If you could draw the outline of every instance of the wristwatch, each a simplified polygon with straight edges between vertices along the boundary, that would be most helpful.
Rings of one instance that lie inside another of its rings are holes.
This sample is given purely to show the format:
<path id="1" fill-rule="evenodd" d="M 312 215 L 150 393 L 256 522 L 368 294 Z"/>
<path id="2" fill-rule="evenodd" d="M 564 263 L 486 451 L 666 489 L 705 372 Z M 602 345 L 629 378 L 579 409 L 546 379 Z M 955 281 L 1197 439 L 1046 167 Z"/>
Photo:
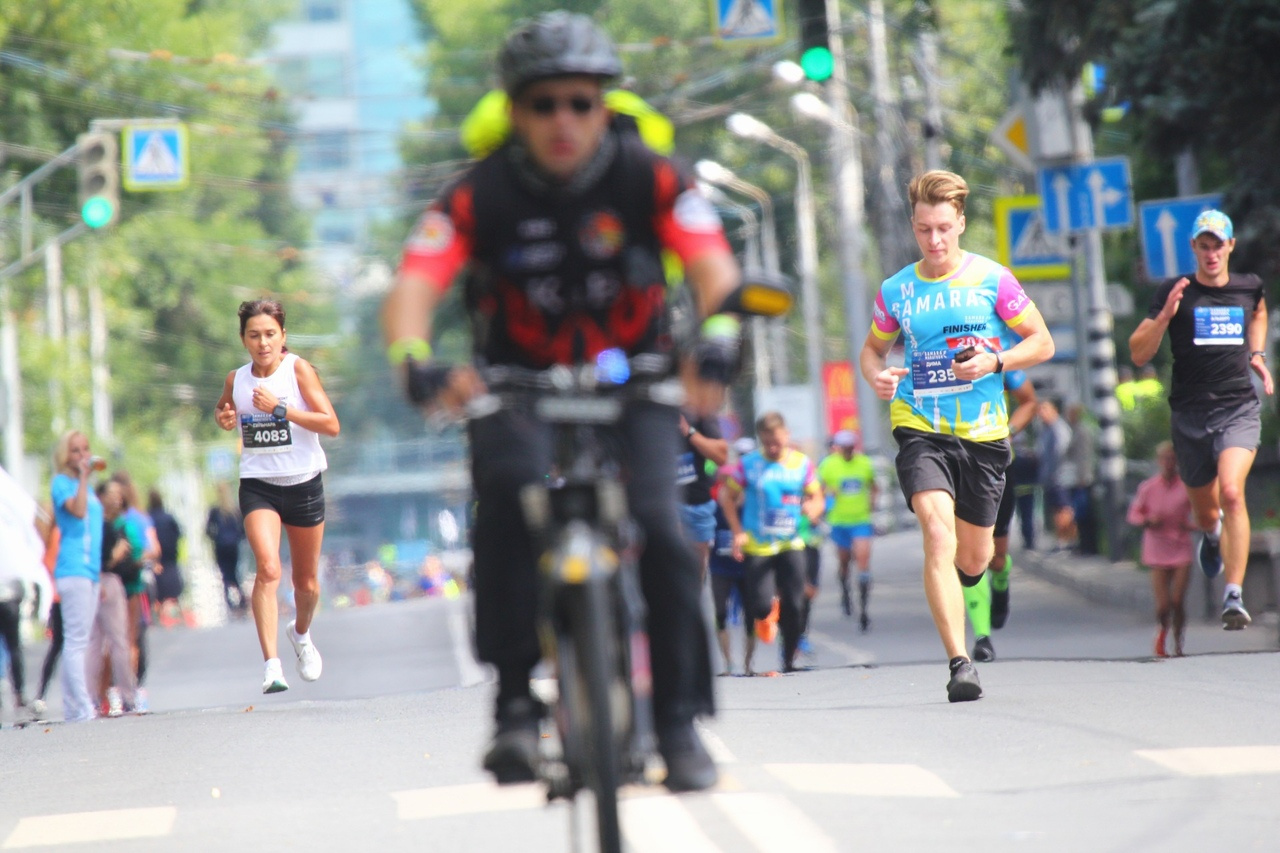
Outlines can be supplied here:
<path id="1" fill-rule="evenodd" d="M 685 435 L 686 439 L 690 439 L 698 432 L 695 426 L 690 425 L 688 430 Z"/>
<path id="2" fill-rule="evenodd" d="M 997 365 L 993 373 L 999 374 L 1003 372 L 1004 368 L 1004 363 L 1000 351 L 993 351 L 997 361 Z"/>
<path id="3" fill-rule="evenodd" d="M 1265 351 L 1252 351 L 1250 354 L 1250 360 L 1254 357 L 1260 357 L 1264 362 L 1268 359 Z"/>
<path id="4" fill-rule="evenodd" d="M 286 419 L 287 409 L 286 405 L 282 403 L 278 403 L 273 409 L 272 412 L 273 416 L 278 419 Z"/>

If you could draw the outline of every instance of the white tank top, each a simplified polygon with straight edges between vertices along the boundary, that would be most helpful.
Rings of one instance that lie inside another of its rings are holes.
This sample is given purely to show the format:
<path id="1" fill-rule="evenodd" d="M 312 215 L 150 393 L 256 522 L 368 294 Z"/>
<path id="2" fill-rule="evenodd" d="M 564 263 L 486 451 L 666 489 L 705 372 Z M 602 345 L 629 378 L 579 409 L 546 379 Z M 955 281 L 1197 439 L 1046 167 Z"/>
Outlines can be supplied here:
<path id="1" fill-rule="evenodd" d="M 297 354 L 287 353 L 271 376 L 262 378 L 252 375 L 252 362 L 236 370 L 233 385 L 233 398 L 242 445 L 240 472 L 241 479 L 263 479 L 276 480 L 287 478 L 291 481 L 302 482 L 327 469 L 327 459 L 321 447 L 317 433 L 283 419 L 277 419 L 269 412 L 262 412 L 255 408 L 252 401 L 253 389 L 266 386 L 285 406 L 304 411 L 310 411 L 299 387 L 296 375 Z"/>

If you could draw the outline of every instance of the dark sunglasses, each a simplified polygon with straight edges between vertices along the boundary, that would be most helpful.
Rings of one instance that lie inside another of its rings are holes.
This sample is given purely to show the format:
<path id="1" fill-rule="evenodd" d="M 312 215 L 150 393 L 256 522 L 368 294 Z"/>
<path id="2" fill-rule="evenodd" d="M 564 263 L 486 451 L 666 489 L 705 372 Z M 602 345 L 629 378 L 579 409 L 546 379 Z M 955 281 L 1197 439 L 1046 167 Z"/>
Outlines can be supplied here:
<path id="1" fill-rule="evenodd" d="M 598 99 L 585 96 L 572 96 L 562 99 L 547 95 L 531 98 L 528 102 L 529 108 L 537 115 L 546 117 L 555 114 L 562 108 L 568 107 L 575 115 L 584 116 L 593 111 L 600 104 Z"/>

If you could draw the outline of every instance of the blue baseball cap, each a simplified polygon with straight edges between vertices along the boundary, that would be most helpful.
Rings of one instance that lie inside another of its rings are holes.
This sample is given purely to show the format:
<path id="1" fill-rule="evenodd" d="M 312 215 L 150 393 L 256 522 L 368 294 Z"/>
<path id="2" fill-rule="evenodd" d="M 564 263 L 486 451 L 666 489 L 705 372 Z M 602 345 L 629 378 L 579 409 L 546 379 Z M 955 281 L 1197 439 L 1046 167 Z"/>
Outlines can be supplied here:
<path id="1" fill-rule="evenodd" d="M 1231 219 L 1223 212 L 1211 209 L 1200 213 L 1194 221 L 1192 240 L 1204 233 L 1210 233 L 1224 241 L 1233 240 L 1233 225 Z"/>

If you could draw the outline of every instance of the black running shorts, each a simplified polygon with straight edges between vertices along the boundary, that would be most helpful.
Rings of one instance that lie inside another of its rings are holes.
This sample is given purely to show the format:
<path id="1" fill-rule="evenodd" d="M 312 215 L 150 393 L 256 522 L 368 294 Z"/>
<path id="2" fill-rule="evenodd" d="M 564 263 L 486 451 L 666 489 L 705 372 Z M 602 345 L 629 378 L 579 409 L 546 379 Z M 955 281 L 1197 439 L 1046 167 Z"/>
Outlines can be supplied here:
<path id="1" fill-rule="evenodd" d="M 998 508 L 993 534 L 995 538 L 1007 537 L 1015 509 L 1015 486 L 1007 477 Z"/>
<path id="2" fill-rule="evenodd" d="M 317 473 L 312 479 L 296 485 L 284 486 L 274 485 L 263 480 L 251 478 L 241 479 L 239 489 L 239 500 L 242 517 L 247 518 L 250 513 L 257 510 L 269 510 L 278 514 L 283 525 L 295 527 L 316 527 L 325 521 L 325 503 L 321 473 Z"/>
<path id="3" fill-rule="evenodd" d="M 892 432 L 900 448 L 895 461 L 900 486 L 910 508 L 914 494 L 931 490 L 947 491 L 954 498 L 956 518 L 979 527 L 994 527 L 1005 481 L 1005 471 L 1012 457 L 1008 439 L 985 442 L 973 442 L 950 435 L 935 434 L 899 427 Z"/>
<path id="4" fill-rule="evenodd" d="M 1187 487 L 1194 488 L 1206 486 L 1216 478 L 1218 458 L 1225 448 L 1234 447 L 1255 450 L 1259 446 L 1261 429 L 1259 399 L 1253 397 L 1237 403 L 1226 403 L 1216 408 L 1208 409 L 1176 410 L 1171 413 L 1172 440 L 1180 476 Z"/>

